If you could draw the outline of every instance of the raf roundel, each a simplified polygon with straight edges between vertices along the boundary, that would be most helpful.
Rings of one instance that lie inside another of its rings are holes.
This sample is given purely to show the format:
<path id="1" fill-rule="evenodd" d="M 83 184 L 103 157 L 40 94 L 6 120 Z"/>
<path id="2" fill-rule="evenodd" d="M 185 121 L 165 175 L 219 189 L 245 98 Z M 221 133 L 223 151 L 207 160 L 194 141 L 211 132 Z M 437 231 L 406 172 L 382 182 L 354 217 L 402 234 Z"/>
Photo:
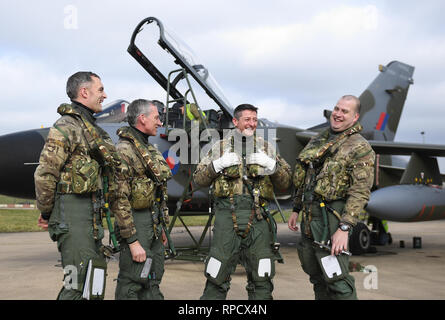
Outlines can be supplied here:
<path id="1" fill-rule="evenodd" d="M 179 169 L 179 165 L 180 163 L 179 159 L 174 152 L 169 152 L 169 150 L 167 150 L 162 153 L 162 154 L 168 165 L 173 175 L 175 175 Z"/>

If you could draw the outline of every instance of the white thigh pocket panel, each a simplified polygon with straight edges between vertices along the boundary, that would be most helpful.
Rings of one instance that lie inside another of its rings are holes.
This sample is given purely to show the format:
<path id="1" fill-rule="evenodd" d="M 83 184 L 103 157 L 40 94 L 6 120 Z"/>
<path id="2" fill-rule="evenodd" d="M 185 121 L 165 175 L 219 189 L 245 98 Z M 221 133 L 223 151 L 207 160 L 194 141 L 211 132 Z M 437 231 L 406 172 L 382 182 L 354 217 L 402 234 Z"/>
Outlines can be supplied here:
<path id="1" fill-rule="evenodd" d="M 207 265 L 206 273 L 210 275 L 212 278 L 216 278 L 218 274 L 221 267 L 221 262 L 216 259 L 212 257 L 211 257 Z"/>
<path id="2" fill-rule="evenodd" d="M 341 268 L 337 259 L 336 256 L 330 255 L 321 259 L 322 265 L 327 276 L 331 279 L 335 276 L 340 276 L 342 273 Z"/>
<path id="3" fill-rule="evenodd" d="M 266 273 L 269 277 L 271 274 L 271 259 L 269 258 L 264 258 L 259 260 L 258 270 L 258 274 L 261 278 L 262 277 L 266 276 Z"/>

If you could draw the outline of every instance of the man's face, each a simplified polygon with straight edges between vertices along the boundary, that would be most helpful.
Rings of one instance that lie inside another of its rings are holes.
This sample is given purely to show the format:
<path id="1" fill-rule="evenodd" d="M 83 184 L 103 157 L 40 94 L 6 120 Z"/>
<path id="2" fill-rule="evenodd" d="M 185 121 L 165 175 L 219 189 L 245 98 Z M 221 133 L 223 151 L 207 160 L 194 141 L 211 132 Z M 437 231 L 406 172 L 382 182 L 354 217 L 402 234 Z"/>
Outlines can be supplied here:
<path id="1" fill-rule="evenodd" d="M 252 136 L 254 133 L 257 127 L 258 121 L 257 116 L 257 112 L 250 110 L 243 110 L 241 113 L 239 120 L 234 117 L 232 120 L 235 126 L 243 135 L 248 136 Z"/>
<path id="2" fill-rule="evenodd" d="M 359 117 L 356 108 L 356 104 L 354 100 L 347 100 L 341 99 L 334 108 L 330 117 L 330 121 L 331 129 L 335 132 L 341 132 L 351 127 L 355 124 Z"/>
<path id="3" fill-rule="evenodd" d="M 83 104 L 92 110 L 97 113 L 102 111 L 102 103 L 107 96 L 104 90 L 104 86 L 99 78 L 92 76 L 92 81 L 89 86 L 81 88 L 81 93 L 85 100 Z"/>
<path id="4" fill-rule="evenodd" d="M 140 114 L 140 127 L 138 127 L 139 130 L 150 136 L 156 136 L 158 127 L 162 126 L 162 122 L 160 121 L 160 117 L 158 111 L 156 107 L 151 106 L 150 105 L 151 111 L 148 116 L 144 114 Z"/>

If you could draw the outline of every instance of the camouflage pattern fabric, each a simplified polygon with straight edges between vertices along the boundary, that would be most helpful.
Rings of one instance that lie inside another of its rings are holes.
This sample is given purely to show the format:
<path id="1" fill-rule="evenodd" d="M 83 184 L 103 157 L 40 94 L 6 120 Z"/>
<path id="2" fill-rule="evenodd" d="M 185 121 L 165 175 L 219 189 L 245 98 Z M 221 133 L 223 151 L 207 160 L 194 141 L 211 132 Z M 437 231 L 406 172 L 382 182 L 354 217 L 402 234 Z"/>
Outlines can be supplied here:
<path id="1" fill-rule="evenodd" d="M 371 188 L 373 184 L 375 154 L 370 145 L 359 133 L 363 129 L 358 121 L 354 126 L 337 135 L 330 135 L 330 128 L 322 132 L 311 140 L 299 155 L 293 178 L 297 191 L 294 201 L 294 208 L 301 208 L 302 195 L 306 187 L 308 167 L 311 163 L 316 170 L 315 182 L 312 192 L 329 202 L 340 199 L 346 199 L 346 204 L 340 220 L 355 226 L 358 217 L 369 199 Z"/>
<path id="2" fill-rule="evenodd" d="M 291 179 L 291 173 L 290 166 L 278 155 L 272 146 L 259 136 L 247 137 L 245 143 L 239 132 L 235 129 L 223 139 L 214 144 L 206 156 L 202 159 L 194 173 L 195 182 L 203 187 L 212 185 L 213 194 L 216 198 L 214 207 L 215 213 L 214 233 L 216 238 L 212 243 L 206 262 L 206 271 L 211 258 L 221 262 L 216 278 L 205 272 L 207 282 L 201 299 L 225 299 L 230 286 L 230 276 L 234 271 L 238 263 L 242 264 L 246 270 L 248 282 L 247 289 L 249 299 L 272 299 L 274 268 L 274 262 L 281 256 L 272 249 L 273 235 L 271 228 L 272 221 L 266 221 L 259 212 L 255 214 L 260 205 L 267 205 L 267 200 L 273 199 L 273 187 L 284 189 L 289 186 Z M 212 162 L 227 152 L 234 152 L 238 154 L 241 164 L 225 168 L 219 173 L 215 172 Z M 250 154 L 262 152 L 276 160 L 275 171 L 270 172 L 256 164 L 247 164 Z M 263 259 L 270 262 L 271 269 L 268 275 L 259 274 L 259 261 Z M 243 181 L 243 177 L 248 177 L 247 181 Z"/>
<path id="3" fill-rule="evenodd" d="M 120 139 L 116 147 L 122 161 L 124 169 L 117 182 L 118 188 L 119 200 L 113 204 L 112 210 L 115 214 L 117 223 L 119 227 L 121 236 L 129 242 L 134 241 L 136 232 L 133 219 L 131 212 L 131 208 L 139 210 L 152 207 L 155 201 L 162 202 L 165 206 L 168 199 L 166 186 L 167 180 L 171 178 L 172 174 L 170 169 L 162 155 L 155 147 L 139 138 L 140 133 L 136 129 L 129 127 L 122 127 L 116 131 Z M 163 199 L 155 199 L 157 187 L 162 189 Z M 167 216 L 168 213 L 164 211 Z"/>
<path id="4" fill-rule="evenodd" d="M 256 184 L 260 190 L 260 197 L 269 200 L 273 199 L 273 188 L 286 189 L 289 185 L 291 181 L 291 171 L 290 167 L 284 159 L 279 155 L 275 151 L 270 144 L 261 137 L 255 137 L 250 144 L 246 142 L 246 159 L 253 152 L 264 152 L 270 157 L 276 160 L 276 170 L 271 174 L 266 174 L 264 169 L 255 164 L 248 164 L 244 167 L 242 159 L 241 135 L 235 129 L 223 139 L 216 143 L 204 158 L 202 159 L 194 173 L 194 180 L 198 185 L 206 187 L 212 185 L 213 187 L 213 192 L 216 197 L 227 197 L 231 195 L 236 195 L 249 194 L 248 189 L 244 186 L 242 178 L 245 174 L 249 179 L 254 179 Z M 216 173 L 211 162 L 222 156 L 226 152 L 237 152 L 240 158 L 240 165 L 226 168 L 220 173 Z"/>
<path id="5" fill-rule="evenodd" d="M 63 104 L 57 109 L 61 116 L 50 130 L 47 139 L 40 156 L 40 163 L 35 172 L 36 199 L 38 208 L 45 219 L 49 219 L 48 231 L 52 240 L 57 242 L 57 247 L 61 255 L 63 266 L 76 266 L 79 277 L 77 282 L 80 286 L 85 278 L 85 269 L 90 259 L 97 259 L 105 265 L 102 242 L 103 232 L 101 211 L 92 200 L 103 187 L 103 178 L 108 177 L 111 182 L 109 189 L 113 197 L 115 188 L 113 184 L 116 167 L 121 165 L 112 142 L 107 133 L 95 125 L 95 118 L 86 108 L 73 101 L 73 105 Z M 59 294 L 58 299 L 82 299 L 82 292 L 80 288 L 74 289 L 68 289 L 64 287 Z"/>
<path id="6" fill-rule="evenodd" d="M 267 206 L 267 200 L 273 199 L 273 187 L 285 189 L 289 186 L 291 179 L 291 171 L 289 166 L 266 141 L 255 135 L 246 139 L 243 144 L 243 137 L 235 129 L 222 140 L 218 141 L 201 161 L 194 172 L 194 180 L 199 186 L 213 186 L 213 194 L 216 198 L 214 207 L 215 213 L 214 233 L 215 237 L 206 260 L 206 271 L 209 262 L 214 259 L 220 262 L 216 276 L 204 272 L 207 279 L 205 288 L 201 299 L 225 299 L 230 286 L 230 276 L 235 270 L 237 264 L 241 263 L 246 270 L 248 284 L 246 288 L 249 299 L 272 299 L 273 284 L 272 279 L 275 274 L 275 261 L 281 257 L 278 251 L 272 249 L 273 239 L 273 218 L 265 220 L 259 211 L 254 219 L 255 213 L 261 204 Z M 236 152 L 240 158 L 240 164 L 223 169 L 220 174 L 215 172 L 212 162 L 222 156 L 226 152 Z M 263 152 L 276 161 L 274 172 L 270 172 L 256 164 L 247 164 L 251 153 Z M 264 274 L 260 272 L 260 260 L 270 264 L 270 271 Z M 249 181 L 244 181 L 242 177 L 247 177 Z"/>
<path id="7" fill-rule="evenodd" d="M 64 194 L 70 193 L 81 194 L 92 192 L 102 188 L 102 182 L 101 175 L 104 168 L 108 166 L 119 166 L 120 162 L 112 142 L 107 133 L 93 123 L 95 119 L 90 115 L 91 119 L 87 120 L 88 115 L 78 107 L 63 103 L 57 110 L 62 116 L 50 130 L 45 144 L 40 156 L 39 163 L 34 175 L 35 180 L 37 207 L 43 214 L 50 214 L 54 204 L 55 192 Z M 114 175 L 110 173 L 110 191 L 113 190 Z"/>
<path id="8" fill-rule="evenodd" d="M 70 104 L 62 104 L 58 107 L 57 112 L 62 115 L 71 115 L 80 117 L 82 121 L 82 125 L 86 130 L 84 133 L 87 140 L 90 146 L 90 150 L 93 154 L 93 157 L 102 162 L 101 165 L 106 166 L 119 166 L 120 162 L 113 144 L 107 133 L 99 127 L 94 125 L 89 121 L 85 120 Z"/>
<path id="9" fill-rule="evenodd" d="M 121 254 L 119 258 L 119 272 L 115 295 L 116 299 L 160 300 L 164 298 L 160 286 L 164 271 L 164 246 L 162 242 L 160 221 L 159 214 L 169 214 L 164 211 L 160 212 L 155 209 L 159 203 L 166 205 L 167 197 L 166 183 L 172 174 L 162 155 L 155 147 L 148 143 L 148 138 L 135 128 L 129 127 L 122 127 L 116 131 L 120 138 L 116 147 L 126 169 L 118 181 L 119 191 L 125 201 L 112 207 L 116 217 L 123 216 L 119 213 L 123 208 L 126 212 L 131 205 L 130 212 L 126 220 L 116 219 L 117 228 L 121 235 Z M 145 279 L 140 276 L 144 263 L 134 262 L 128 245 L 137 240 L 147 253 L 147 259 L 152 259 L 150 276 Z M 159 194 L 163 194 L 163 198 L 156 198 Z"/>
<path id="10" fill-rule="evenodd" d="M 134 133 L 134 129 L 130 127 L 123 127 L 117 130 L 117 135 L 122 138 L 130 140 L 138 152 L 137 154 L 141 156 L 144 161 L 142 163 L 153 175 L 152 179 L 158 184 L 163 184 L 173 176 L 169 167 L 161 153 L 154 147 L 150 144 L 146 144 L 140 141 Z"/>

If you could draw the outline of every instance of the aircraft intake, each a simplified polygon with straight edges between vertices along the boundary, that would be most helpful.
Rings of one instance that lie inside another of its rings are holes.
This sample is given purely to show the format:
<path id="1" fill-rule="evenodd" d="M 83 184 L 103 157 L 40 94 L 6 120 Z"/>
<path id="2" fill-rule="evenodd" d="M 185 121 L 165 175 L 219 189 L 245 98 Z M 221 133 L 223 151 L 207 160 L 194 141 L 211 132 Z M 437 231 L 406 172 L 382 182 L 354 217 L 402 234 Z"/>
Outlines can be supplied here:
<path id="1" fill-rule="evenodd" d="M 35 199 L 34 172 L 37 167 L 41 151 L 43 147 L 49 129 L 39 129 L 35 130 L 31 130 L 0 136 L 0 190 L 0 194 L 22 198 Z"/>

